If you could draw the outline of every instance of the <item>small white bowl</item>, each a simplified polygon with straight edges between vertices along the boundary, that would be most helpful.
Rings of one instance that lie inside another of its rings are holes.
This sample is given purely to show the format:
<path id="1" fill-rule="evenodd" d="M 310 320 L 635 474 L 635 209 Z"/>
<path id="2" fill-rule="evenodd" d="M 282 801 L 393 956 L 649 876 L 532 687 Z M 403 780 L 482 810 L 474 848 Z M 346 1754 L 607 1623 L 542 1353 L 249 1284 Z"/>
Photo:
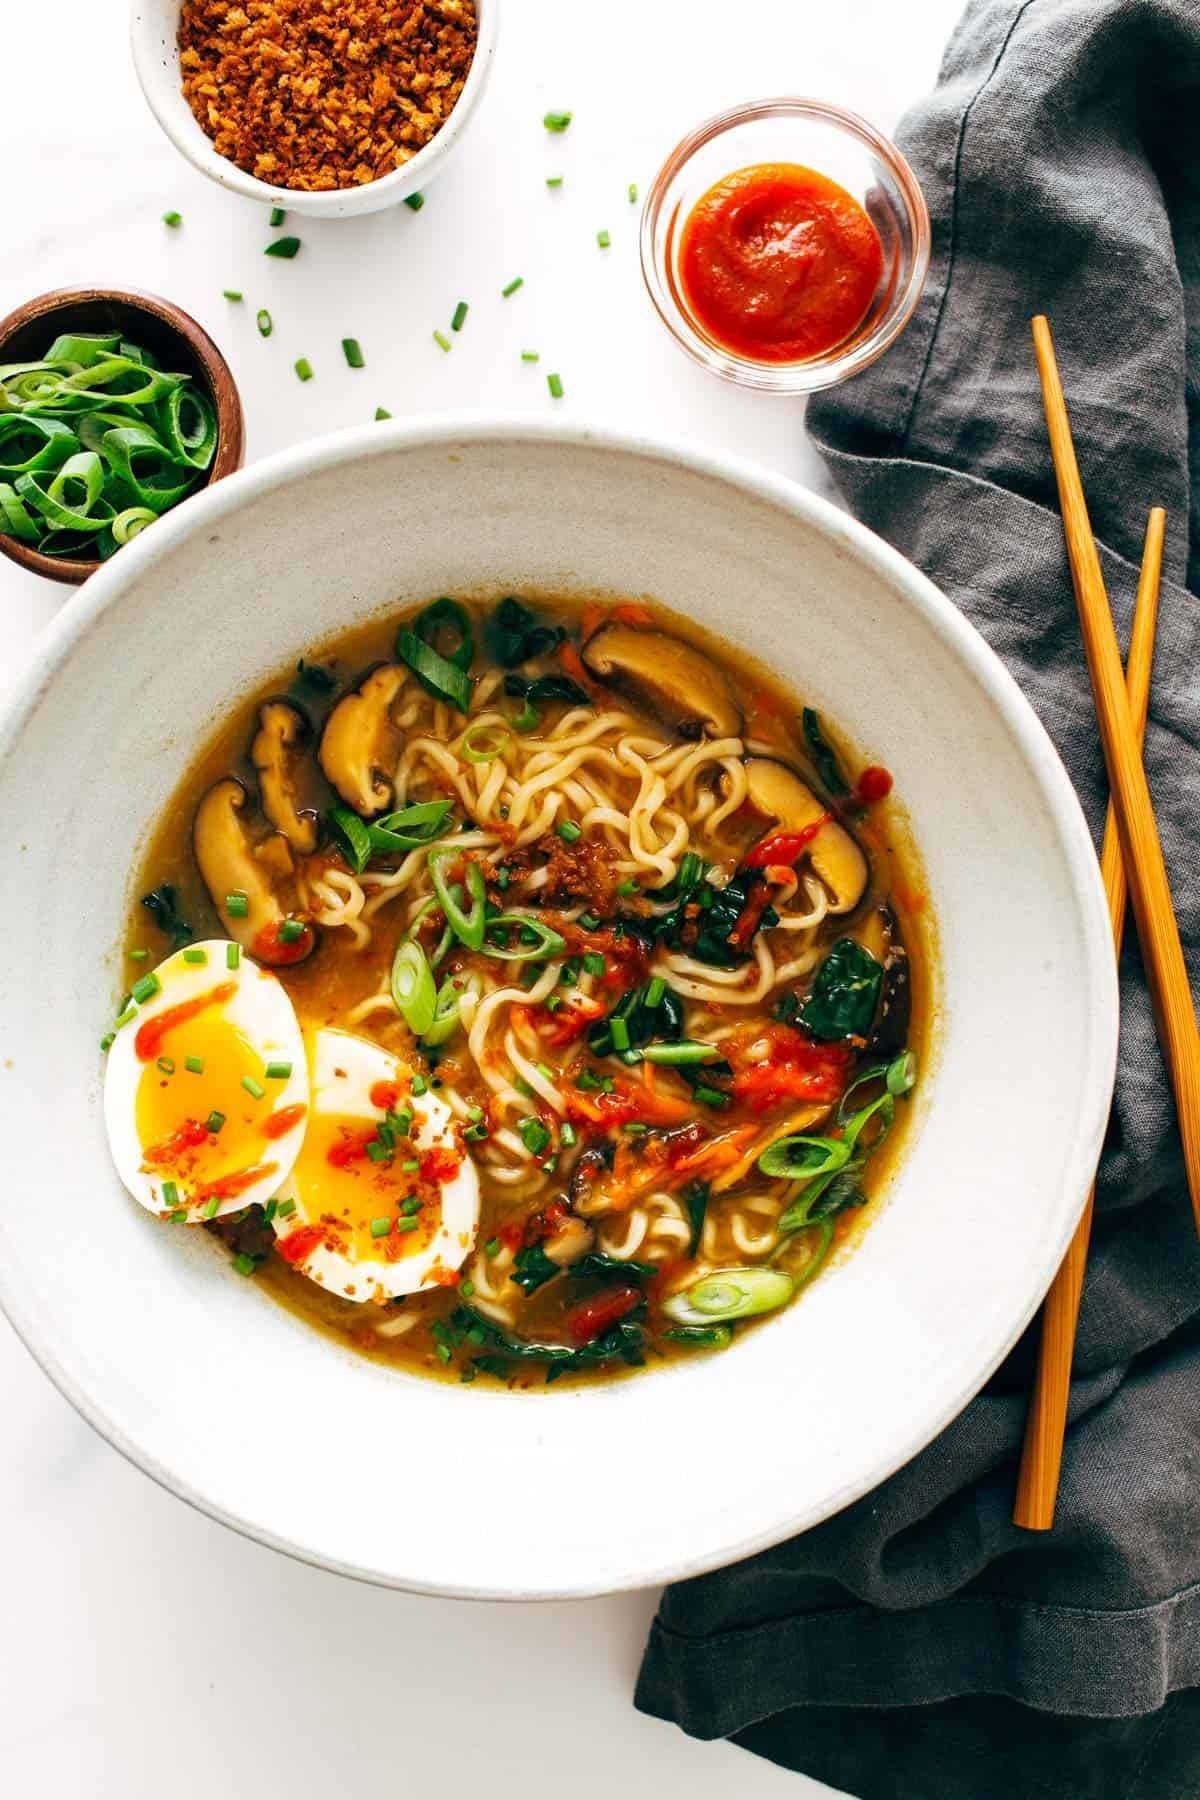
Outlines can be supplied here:
<path id="1" fill-rule="evenodd" d="M 1033 710 L 981 637 L 923 575 L 861 525 L 792 484 L 726 456 L 610 430 L 465 415 L 367 426 L 277 455 L 185 501 L 94 575 L 51 625 L 0 719 L 0 817 L 12 822 L 0 870 L 0 1303 L 45 1369 L 97 1430 L 175 1493 L 255 1538 L 330 1569 L 425 1592 L 510 1599 L 594 1594 L 700 1572 L 806 1528 L 861 1495 L 922 1448 L 984 1382 L 1029 1320 L 1068 1245 L 1094 1169 L 1109 1108 L 1117 1041 L 1116 969 L 1095 852 L 1069 780 Z M 940 940 L 940 1012 L 903 1159 L 863 1240 L 791 1308 L 725 1352 L 607 1385 L 516 1396 L 482 1383 L 446 1386 L 360 1359 L 310 1328 L 233 1270 L 205 1234 L 156 1223 L 121 1190 L 104 1141 L 99 1040 L 113 1013 L 136 854 L 195 751 L 236 698 L 340 628 L 436 593 L 537 589 L 650 593 L 745 646 L 892 771 L 921 853 Z"/>
<path id="2" fill-rule="evenodd" d="M 396 204 L 431 181 L 458 141 L 482 94 L 495 52 L 500 0 L 477 0 L 478 35 L 474 57 L 461 95 L 450 116 L 434 138 L 403 167 L 368 184 L 323 192 L 312 192 L 265 183 L 219 154 L 193 115 L 183 95 L 177 39 L 181 0 L 133 0 L 130 31 L 135 70 L 151 110 L 171 142 L 197 169 L 230 190 L 266 204 L 313 217 L 338 218 L 365 214 Z"/>

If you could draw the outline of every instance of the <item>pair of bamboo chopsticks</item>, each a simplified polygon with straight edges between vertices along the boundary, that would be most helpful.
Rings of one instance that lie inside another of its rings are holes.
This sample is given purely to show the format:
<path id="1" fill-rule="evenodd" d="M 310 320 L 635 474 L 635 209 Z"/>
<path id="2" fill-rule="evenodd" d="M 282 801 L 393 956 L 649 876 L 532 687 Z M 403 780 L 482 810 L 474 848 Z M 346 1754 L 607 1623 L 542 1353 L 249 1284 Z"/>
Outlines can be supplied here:
<path id="1" fill-rule="evenodd" d="M 1033 336 L 1070 564 L 1111 793 L 1100 865 L 1118 954 L 1123 933 L 1127 885 L 1132 900 L 1161 1043 L 1174 1090 L 1191 1204 L 1200 1231 L 1200 1038 L 1151 799 L 1142 761 L 1166 514 L 1156 507 L 1149 514 L 1127 669 L 1124 673 L 1082 488 L 1048 322 L 1042 315 L 1032 321 Z M 1013 1518 L 1018 1526 L 1043 1531 L 1053 1524 L 1064 1438 L 1073 1349 L 1092 1218 L 1094 1187 L 1064 1262 L 1047 1296 L 1039 1358 L 1027 1423 Z"/>

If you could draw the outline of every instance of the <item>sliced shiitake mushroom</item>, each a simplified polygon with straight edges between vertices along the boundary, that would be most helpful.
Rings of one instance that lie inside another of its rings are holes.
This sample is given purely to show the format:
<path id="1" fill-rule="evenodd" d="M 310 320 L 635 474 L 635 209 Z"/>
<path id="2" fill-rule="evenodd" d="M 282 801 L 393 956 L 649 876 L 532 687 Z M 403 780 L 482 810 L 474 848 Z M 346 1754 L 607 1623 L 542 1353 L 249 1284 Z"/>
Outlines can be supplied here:
<path id="1" fill-rule="evenodd" d="M 883 965 L 884 973 L 876 1015 L 869 1036 L 869 1047 L 872 1053 L 889 1057 L 898 1055 L 908 1042 L 911 1023 L 911 990 L 910 963 L 893 909 L 886 902 L 870 914 L 860 935 L 863 946 Z"/>
<path id="2" fill-rule="evenodd" d="M 399 734 L 392 718 L 392 707 L 407 678 L 407 671 L 398 664 L 383 664 L 372 671 L 355 690 L 342 697 L 329 716 L 320 741 L 319 760 L 326 777 L 344 801 L 363 818 L 376 816 L 390 807 L 394 791 L 390 773 L 399 751 Z"/>
<path id="3" fill-rule="evenodd" d="M 827 817 L 827 809 L 792 769 L 770 758 L 754 757 L 746 759 L 747 798 L 755 809 L 777 822 L 779 829 L 801 831 Z M 847 914 L 857 906 L 867 886 L 869 872 L 866 858 L 852 836 L 838 822 L 828 819 L 806 847 L 812 867 L 831 897 L 830 911 Z"/>
<path id="4" fill-rule="evenodd" d="M 317 840 L 317 820 L 314 813 L 302 808 L 298 770 L 309 735 L 308 719 L 288 700 L 269 700 L 260 708 L 258 728 L 251 747 L 251 760 L 258 778 L 260 806 L 267 820 L 297 854 L 308 855 L 315 849 Z"/>
<path id="5" fill-rule="evenodd" d="M 542 1242 L 542 1248 L 545 1255 L 560 1268 L 569 1268 L 579 1261 L 593 1248 L 595 1235 L 593 1229 L 582 1219 L 573 1214 L 567 1214 L 559 1223 L 556 1230 Z"/>
<path id="6" fill-rule="evenodd" d="M 288 916 L 277 892 L 276 880 L 292 863 L 285 840 L 273 833 L 261 847 L 254 845 L 246 817 L 247 793 L 240 781 L 227 776 L 208 789 L 199 804 L 193 826 L 193 846 L 198 868 L 226 931 L 233 939 L 264 962 L 295 963 L 311 952 L 316 940 L 312 928 L 305 924 L 302 935 L 285 944 L 278 933 Z M 246 897 L 245 916 L 229 912 L 228 899 L 235 894 Z"/>
<path id="7" fill-rule="evenodd" d="M 684 737 L 740 735 L 743 717 L 726 675 L 707 657 L 675 636 L 655 630 L 643 630 L 613 622 L 602 625 L 582 647 L 582 659 L 591 672 L 652 710 Z"/>

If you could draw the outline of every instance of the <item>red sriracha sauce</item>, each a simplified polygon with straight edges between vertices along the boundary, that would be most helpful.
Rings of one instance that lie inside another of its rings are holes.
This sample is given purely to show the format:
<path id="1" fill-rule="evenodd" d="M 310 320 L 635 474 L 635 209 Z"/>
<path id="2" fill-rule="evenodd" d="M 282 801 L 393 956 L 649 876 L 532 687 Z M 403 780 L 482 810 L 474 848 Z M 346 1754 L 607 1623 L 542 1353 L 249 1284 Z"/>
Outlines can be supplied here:
<path id="1" fill-rule="evenodd" d="M 884 256 L 877 230 L 858 201 L 834 181 L 812 169 L 789 163 L 764 163 L 736 171 L 715 184 L 696 202 L 682 229 L 677 273 L 686 305 L 702 330 L 731 353 L 765 363 L 801 362 L 816 358 L 847 339 L 862 321 L 883 275 Z"/>

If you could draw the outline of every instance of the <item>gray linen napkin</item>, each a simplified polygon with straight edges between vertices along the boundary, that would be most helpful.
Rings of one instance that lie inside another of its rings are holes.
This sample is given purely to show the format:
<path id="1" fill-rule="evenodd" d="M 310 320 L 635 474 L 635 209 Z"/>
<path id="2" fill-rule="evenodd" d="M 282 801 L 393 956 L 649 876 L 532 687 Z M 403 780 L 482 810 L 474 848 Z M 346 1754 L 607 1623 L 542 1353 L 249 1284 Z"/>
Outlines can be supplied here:
<path id="1" fill-rule="evenodd" d="M 1057 1524 L 1050 1536 L 1019 1533 L 1010 1520 L 1034 1334 L 937 1442 L 873 1494 L 798 1540 L 666 1592 L 647 1647 L 635 1703 L 698 1737 L 723 1736 L 870 1800 L 1114 1800 L 1195 1800 L 1199 1793 L 1200 1677 L 1200 1252 L 1181 1176 L 1175 1124 L 1132 932 L 1122 962 L 1121 1062 L 1080 1323 L 1069 1435 Z M 1167 557 L 1146 758 L 1194 986 L 1200 963 L 1200 601 L 1190 462 L 1200 438 L 1200 0 L 973 0 L 947 52 L 938 89 L 900 131 L 934 216 L 929 288 L 905 337 L 871 372 L 810 407 L 809 428 L 856 513 L 931 575 L 1008 663 L 1053 736 L 1099 837 L 1106 790 L 1063 544 L 1029 335 L 1030 314 L 1046 310 L 1053 326 L 1088 498 L 1119 631 L 1127 633 L 1147 506 L 1169 508 Z"/>

